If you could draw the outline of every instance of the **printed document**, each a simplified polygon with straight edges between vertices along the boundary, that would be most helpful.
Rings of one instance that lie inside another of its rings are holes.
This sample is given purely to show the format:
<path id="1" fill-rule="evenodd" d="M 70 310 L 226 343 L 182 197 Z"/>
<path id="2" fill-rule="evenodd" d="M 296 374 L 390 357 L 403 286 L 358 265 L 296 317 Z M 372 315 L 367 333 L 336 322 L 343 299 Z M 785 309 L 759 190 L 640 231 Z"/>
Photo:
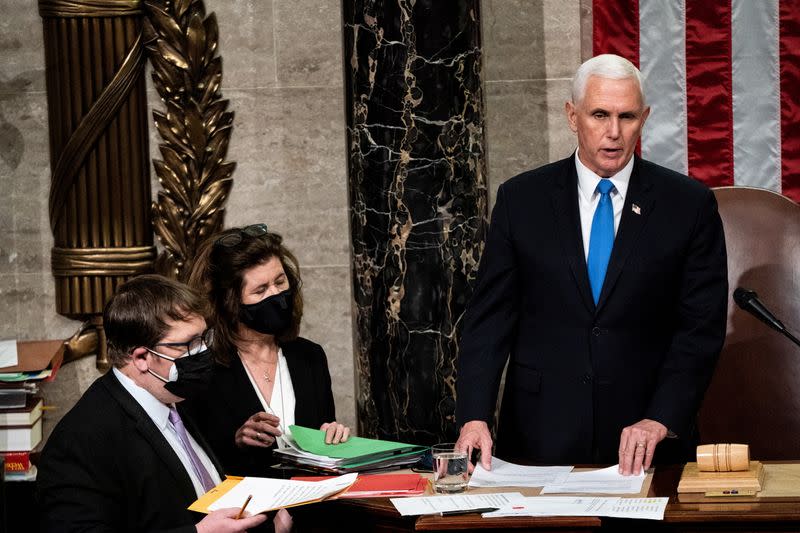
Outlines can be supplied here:
<path id="1" fill-rule="evenodd" d="M 520 499 L 507 506 L 492 512 L 481 514 L 488 518 L 522 516 L 600 516 L 620 518 L 663 520 L 668 498 L 631 498 L 609 497 L 552 497 L 535 496 Z"/>
<path id="2" fill-rule="evenodd" d="M 481 463 L 477 463 L 474 470 L 468 486 L 472 488 L 483 487 L 542 487 L 546 485 L 555 485 L 564 483 L 572 470 L 573 466 L 555 466 L 543 467 L 518 465 L 504 461 L 492 456 L 491 465 L 491 470 L 487 471 L 482 467 Z"/>
<path id="3" fill-rule="evenodd" d="M 564 493 L 601 494 L 637 494 L 642 490 L 642 486 L 647 474 L 643 469 L 638 476 L 624 476 L 618 473 L 618 465 L 602 469 L 569 473 L 565 482 L 548 484 L 543 487 L 541 494 Z"/>
<path id="4" fill-rule="evenodd" d="M 468 511 L 472 509 L 503 508 L 522 498 L 522 494 L 517 492 L 511 493 L 497 493 L 473 495 L 446 495 L 419 497 L 391 498 L 391 501 L 402 516 L 435 514 L 453 511 Z"/>
<path id="5" fill-rule="evenodd" d="M 207 507 L 209 511 L 213 511 L 224 508 L 241 507 L 251 494 L 252 498 L 246 509 L 252 514 L 257 514 L 272 510 L 318 501 L 345 490 L 355 482 L 357 474 L 352 473 L 322 481 L 297 481 L 267 478 L 247 477 L 242 479 L 231 489 Z"/>

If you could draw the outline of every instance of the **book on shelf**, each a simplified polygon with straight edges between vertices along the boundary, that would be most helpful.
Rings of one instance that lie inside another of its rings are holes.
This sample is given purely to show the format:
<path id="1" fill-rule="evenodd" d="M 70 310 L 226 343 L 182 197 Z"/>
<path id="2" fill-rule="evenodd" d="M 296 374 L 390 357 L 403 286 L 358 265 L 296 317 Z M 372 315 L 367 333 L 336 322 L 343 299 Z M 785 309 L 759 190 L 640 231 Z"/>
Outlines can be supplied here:
<path id="1" fill-rule="evenodd" d="M 29 470 L 32 465 L 30 458 L 32 451 L 10 451 L 0 453 L 0 454 L 4 459 L 4 470 L 6 474 L 18 472 L 24 472 Z"/>
<path id="2" fill-rule="evenodd" d="M 42 440 L 42 420 L 41 416 L 33 424 L 27 425 L 22 425 L 6 426 L 0 427 L 0 452 L 19 451 L 29 451 L 36 447 Z"/>
<path id="3" fill-rule="evenodd" d="M 0 427 L 5 426 L 32 425 L 36 420 L 42 416 L 43 401 L 41 397 L 30 395 L 26 395 L 26 404 L 22 407 L 7 409 L 0 409 Z"/>

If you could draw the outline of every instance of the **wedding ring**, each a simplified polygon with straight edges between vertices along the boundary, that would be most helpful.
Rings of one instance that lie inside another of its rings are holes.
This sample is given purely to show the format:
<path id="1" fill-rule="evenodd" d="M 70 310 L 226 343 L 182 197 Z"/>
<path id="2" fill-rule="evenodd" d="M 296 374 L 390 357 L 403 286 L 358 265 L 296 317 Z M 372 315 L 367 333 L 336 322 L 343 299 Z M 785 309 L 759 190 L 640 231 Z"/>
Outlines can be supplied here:
<path id="1" fill-rule="evenodd" d="M 262 441 L 262 436 L 260 432 L 256 432 L 256 440 Z"/>
<path id="2" fill-rule="evenodd" d="M 637 442 L 637 447 L 642 448 L 646 447 L 644 442 L 639 442 L 638 444 Z"/>

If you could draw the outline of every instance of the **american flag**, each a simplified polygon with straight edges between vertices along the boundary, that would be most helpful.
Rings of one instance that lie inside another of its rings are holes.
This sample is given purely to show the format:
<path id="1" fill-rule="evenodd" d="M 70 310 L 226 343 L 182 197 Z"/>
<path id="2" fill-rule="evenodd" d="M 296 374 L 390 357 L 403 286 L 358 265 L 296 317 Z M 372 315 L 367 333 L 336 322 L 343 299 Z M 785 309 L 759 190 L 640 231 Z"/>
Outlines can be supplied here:
<path id="1" fill-rule="evenodd" d="M 766 188 L 783 194 L 800 203 L 800 0 L 593 0 L 593 54 L 613 53 L 626 57 L 639 67 L 645 79 L 644 89 L 651 112 L 642 136 L 640 153 L 645 158 L 694 177 L 711 186 L 733 185 Z"/>

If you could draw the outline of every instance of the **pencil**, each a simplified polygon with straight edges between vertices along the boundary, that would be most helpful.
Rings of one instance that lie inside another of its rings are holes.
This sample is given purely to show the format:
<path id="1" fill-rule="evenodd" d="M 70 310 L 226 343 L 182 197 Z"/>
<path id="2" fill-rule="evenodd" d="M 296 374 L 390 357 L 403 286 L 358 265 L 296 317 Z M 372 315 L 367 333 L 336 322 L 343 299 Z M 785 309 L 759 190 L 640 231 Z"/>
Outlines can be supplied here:
<path id="1" fill-rule="evenodd" d="M 248 495 L 248 496 L 238 513 L 236 517 L 237 520 L 241 518 L 247 506 L 251 500 L 252 499 L 252 495 Z"/>

